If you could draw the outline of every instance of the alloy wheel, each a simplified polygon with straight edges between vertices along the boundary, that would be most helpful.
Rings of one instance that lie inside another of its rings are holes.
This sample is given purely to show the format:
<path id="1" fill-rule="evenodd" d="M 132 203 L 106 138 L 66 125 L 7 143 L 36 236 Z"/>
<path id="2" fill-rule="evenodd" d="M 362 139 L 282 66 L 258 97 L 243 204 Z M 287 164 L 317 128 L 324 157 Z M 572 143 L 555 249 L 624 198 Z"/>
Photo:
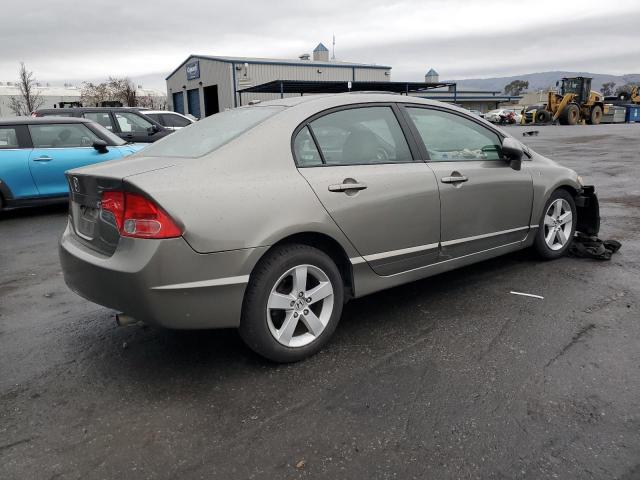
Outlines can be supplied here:
<path id="1" fill-rule="evenodd" d="M 563 248 L 570 240 L 572 229 L 573 220 L 571 207 L 567 201 L 562 198 L 558 198 L 549 205 L 544 217 L 544 231 L 545 243 L 550 249 L 555 251 Z"/>
<path id="2" fill-rule="evenodd" d="M 326 273 L 316 266 L 306 264 L 296 266 L 286 271 L 275 283 L 268 297 L 266 313 L 268 327 L 275 340 L 281 344 L 293 348 L 305 346 L 317 339 L 324 331 L 331 318 L 334 306 L 334 292 L 332 283 Z"/>

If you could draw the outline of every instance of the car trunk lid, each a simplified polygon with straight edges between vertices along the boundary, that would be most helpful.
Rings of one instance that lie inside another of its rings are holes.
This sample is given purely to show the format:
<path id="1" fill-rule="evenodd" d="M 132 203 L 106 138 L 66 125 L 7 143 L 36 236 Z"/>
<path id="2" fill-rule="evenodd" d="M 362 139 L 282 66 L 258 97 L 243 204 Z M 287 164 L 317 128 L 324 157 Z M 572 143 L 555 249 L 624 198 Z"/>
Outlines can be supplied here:
<path id="1" fill-rule="evenodd" d="M 170 168 L 175 164 L 175 159 L 158 157 L 139 157 L 135 158 L 108 162 L 78 169 L 71 170 L 66 173 L 70 193 L 69 206 L 70 223 L 80 242 L 98 253 L 109 256 L 114 253 L 118 245 L 120 237 L 115 218 L 110 212 L 101 210 L 101 201 L 103 192 L 113 190 L 127 190 L 126 178 L 160 169 Z"/>

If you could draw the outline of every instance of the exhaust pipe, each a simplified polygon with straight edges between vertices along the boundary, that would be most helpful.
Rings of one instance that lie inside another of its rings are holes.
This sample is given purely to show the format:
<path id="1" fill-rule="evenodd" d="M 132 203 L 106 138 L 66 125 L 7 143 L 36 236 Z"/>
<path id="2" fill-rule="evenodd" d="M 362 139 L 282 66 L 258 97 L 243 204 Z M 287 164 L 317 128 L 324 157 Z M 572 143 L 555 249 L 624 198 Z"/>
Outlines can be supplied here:
<path id="1" fill-rule="evenodd" d="M 117 313 L 115 316 L 116 322 L 118 326 L 122 327 L 129 326 L 137 324 L 141 324 L 143 323 L 130 316 L 122 313 Z"/>

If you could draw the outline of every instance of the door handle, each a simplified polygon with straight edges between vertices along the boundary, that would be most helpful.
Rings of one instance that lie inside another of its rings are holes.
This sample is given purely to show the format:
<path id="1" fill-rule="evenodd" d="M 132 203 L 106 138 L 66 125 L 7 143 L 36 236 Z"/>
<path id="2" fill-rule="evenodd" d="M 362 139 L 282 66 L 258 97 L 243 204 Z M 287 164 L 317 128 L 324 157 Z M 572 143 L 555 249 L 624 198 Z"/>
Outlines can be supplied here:
<path id="1" fill-rule="evenodd" d="M 41 157 L 34 158 L 33 161 L 42 162 L 48 162 L 52 160 L 52 157 L 46 156 L 39 156 Z"/>
<path id="2" fill-rule="evenodd" d="M 357 191 L 366 189 L 367 185 L 363 183 L 359 183 L 354 181 L 351 183 L 346 181 L 349 179 L 345 179 L 344 183 L 338 184 L 333 184 L 328 186 L 328 190 L 331 192 L 340 192 Z"/>
<path id="3" fill-rule="evenodd" d="M 465 176 L 461 175 L 455 175 L 451 176 L 443 177 L 441 180 L 442 183 L 454 184 L 458 183 L 467 182 L 468 180 L 469 179 Z"/>

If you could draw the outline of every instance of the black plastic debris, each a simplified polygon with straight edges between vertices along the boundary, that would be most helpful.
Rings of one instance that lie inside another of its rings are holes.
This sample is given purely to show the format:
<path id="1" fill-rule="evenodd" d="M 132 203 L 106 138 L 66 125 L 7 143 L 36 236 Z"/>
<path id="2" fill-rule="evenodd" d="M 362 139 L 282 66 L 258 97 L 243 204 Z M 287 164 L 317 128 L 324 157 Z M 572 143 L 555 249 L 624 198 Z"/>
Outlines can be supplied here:
<path id="1" fill-rule="evenodd" d="M 522 135 L 526 137 L 527 136 L 538 136 L 539 132 L 538 130 L 530 130 L 532 131 L 527 131 L 522 133 Z"/>
<path id="2" fill-rule="evenodd" d="M 621 242 L 614 240 L 602 240 L 595 236 L 586 235 L 578 232 L 574 238 L 568 252 L 572 256 L 583 258 L 591 258 L 601 260 L 610 260 L 612 255 L 618 251 L 621 247 Z"/>

